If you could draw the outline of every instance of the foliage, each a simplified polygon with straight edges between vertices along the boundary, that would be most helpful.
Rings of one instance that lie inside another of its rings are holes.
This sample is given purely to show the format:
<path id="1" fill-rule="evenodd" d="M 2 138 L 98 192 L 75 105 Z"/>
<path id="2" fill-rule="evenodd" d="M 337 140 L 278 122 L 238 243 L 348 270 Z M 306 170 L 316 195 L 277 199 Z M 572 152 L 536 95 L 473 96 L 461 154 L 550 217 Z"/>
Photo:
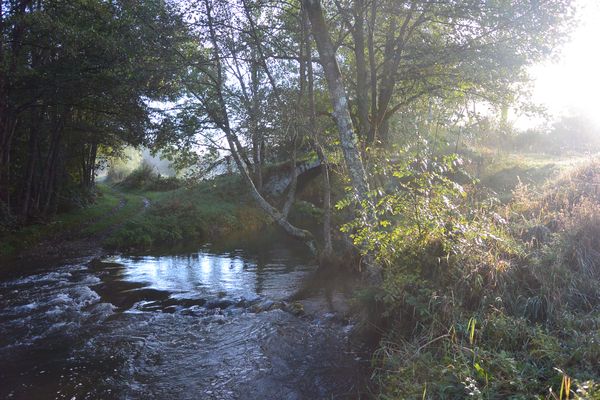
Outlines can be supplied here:
<path id="1" fill-rule="evenodd" d="M 191 243 L 257 232 L 266 222 L 264 216 L 244 198 L 245 193 L 240 193 L 240 181 L 231 177 L 223 177 L 197 184 L 192 186 L 164 192 L 159 196 L 152 199 L 148 209 L 123 225 L 119 230 L 106 240 L 105 244 L 110 248 L 144 250 L 162 248 L 176 244 Z"/>
<path id="2" fill-rule="evenodd" d="M 104 156 L 116 154 L 126 144 L 140 145 L 153 126 L 152 109 L 148 106 L 152 100 L 167 100 L 177 95 L 179 68 L 175 54 L 188 40 L 180 20 L 166 2 L 150 0 L 134 4 L 129 2 L 77 1 L 70 2 L 46 0 L 37 2 L 25 1 L 4 2 L 0 16 L 2 43 L 0 47 L 0 154 L 0 197 L 24 223 L 38 215 L 48 215 L 57 211 L 60 199 L 70 194 L 66 189 L 75 184 L 89 188 L 93 186 L 97 168 L 102 164 Z"/>
<path id="3" fill-rule="evenodd" d="M 382 153 L 374 163 L 375 179 L 385 182 L 385 186 L 371 194 L 368 201 L 373 205 L 376 214 L 375 218 L 365 214 L 343 226 L 342 230 L 349 233 L 354 242 L 365 254 L 369 253 L 374 254 L 379 262 L 390 266 L 397 262 L 399 255 L 406 255 L 407 260 L 417 255 L 412 252 L 430 243 L 436 243 L 444 254 L 455 254 L 457 249 L 453 248 L 457 242 L 456 238 L 468 235 L 467 218 L 458 205 L 467 195 L 464 188 L 455 181 L 463 161 L 458 155 L 432 156 L 427 148 L 427 142 L 421 141 L 400 149 L 392 154 Z M 352 202 L 349 198 L 338 203 L 337 208 L 345 208 Z M 370 209 L 366 204 L 359 208 L 365 210 Z"/>
<path id="4" fill-rule="evenodd" d="M 120 182 L 135 170 L 142 163 L 142 156 L 140 151 L 135 149 L 132 147 L 126 147 L 117 151 L 112 151 L 105 156 L 106 162 L 104 167 L 107 171 L 105 181 L 110 184 L 114 184 Z"/>
<path id="5" fill-rule="evenodd" d="M 140 165 L 121 181 L 117 185 L 127 190 L 154 191 L 168 191 L 176 189 L 182 186 L 182 182 L 175 177 L 163 177 L 157 172 L 155 172 L 153 167 L 147 162 L 143 161 Z"/>
<path id="6" fill-rule="evenodd" d="M 599 178 L 597 160 L 575 169 L 546 184 L 539 195 L 522 186 L 518 188 L 511 203 L 505 206 L 493 202 L 486 206 L 474 201 L 478 186 L 467 185 L 461 189 L 448 177 L 457 171 L 456 158 L 434 158 L 404 151 L 401 155 L 406 162 L 398 163 L 387 169 L 398 178 L 385 192 L 371 195 L 382 223 L 372 225 L 367 218 L 358 218 L 345 227 L 361 250 L 375 255 L 384 266 L 384 283 L 380 290 L 373 292 L 369 301 L 378 305 L 381 320 L 371 319 L 386 332 L 373 359 L 376 389 L 381 399 L 430 398 L 566 398 L 567 385 L 570 398 L 595 398 L 600 374 L 597 368 L 600 312 L 600 241 L 600 199 L 595 188 Z"/>

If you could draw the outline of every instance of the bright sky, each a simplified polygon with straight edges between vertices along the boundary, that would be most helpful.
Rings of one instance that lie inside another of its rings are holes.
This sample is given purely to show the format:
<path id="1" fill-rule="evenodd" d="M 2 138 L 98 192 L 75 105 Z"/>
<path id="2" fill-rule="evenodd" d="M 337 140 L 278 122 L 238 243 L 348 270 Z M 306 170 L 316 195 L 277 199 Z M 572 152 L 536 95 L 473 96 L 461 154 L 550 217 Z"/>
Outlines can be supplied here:
<path id="1" fill-rule="evenodd" d="M 533 96 L 533 101 L 546 107 L 548 112 L 556 116 L 570 113 L 583 112 L 600 125 L 600 0 L 576 0 L 578 11 L 579 25 L 572 34 L 570 40 L 562 48 L 560 59 L 556 62 L 547 62 L 532 68 L 531 74 L 535 81 Z M 520 118 L 517 122 L 518 127 L 526 128 L 537 124 L 531 120 L 526 121 Z"/>

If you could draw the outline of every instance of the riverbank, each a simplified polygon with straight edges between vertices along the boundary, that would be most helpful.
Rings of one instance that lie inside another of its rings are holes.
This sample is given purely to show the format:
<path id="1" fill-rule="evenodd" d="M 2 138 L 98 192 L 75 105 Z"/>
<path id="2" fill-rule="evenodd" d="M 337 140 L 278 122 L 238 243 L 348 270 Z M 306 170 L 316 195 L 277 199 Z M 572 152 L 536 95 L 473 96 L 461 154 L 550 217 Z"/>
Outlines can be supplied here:
<path id="1" fill-rule="evenodd" d="M 32 258 L 84 251 L 86 247 L 102 247 L 112 251 L 144 251 L 193 243 L 201 243 L 217 239 L 250 237 L 268 223 L 262 213 L 243 195 L 236 196 L 234 192 L 240 189 L 239 185 L 229 183 L 225 179 L 217 183 L 213 182 L 190 187 L 179 187 L 167 190 L 153 191 L 121 187 L 117 185 L 97 184 L 94 203 L 84 208 L 66 213 L 59 213 L 48 220 L 3 232 L 0 237 L 0 258 Z"/>
<path id="2" fill-rule="evenodd" d="M 127 193 L 116 190 L 107 185 L 97 185 L 95 192 L 94 201 L 91 205 L 70 212 L 57 214 L 49 219 L 4 232 L 1 236 L 0 257 L 7 258 L 14 257 L 29 258 L 33 257 L 50 256 L 54 253 L 61 253 L 71 246 L 76 250 L 84 242 L 88 242 L 91 247 L 99 246 L 103 240 L 107 237 L 123 222 L 142 212 L 145 208 L 145 197 L 137 194 Z"/>
<path id="3" fill-rule="evenodd" d="M 375 332 L 370 386 L 373 397 L 392 399 L 417 398 L 498 398 L 518 394 L 530 396 L 556 395 L 567 381 L 582 399 L 596 395 L 600 378 L 597 347 L 599 287 L 597 229 L 600 204 L 597 194 L 599 162 L 583 157 L 559 158 L 517 154 L 502 158 L 486 157 L 481 165 L 469 164 L 470 172 L 481 180 L 468 186 L 441 225 L 445 229 L 428 233 L 423 240 L 393 243 L 396 250 L 388 254 L 383 287 L 366 291 L 348 270 L 321 270 L 308 274 L 296 288 L 278 299 L 245 303 L 250 313 L 279 312 L 319 325 L 349 327 L 338 339 L 347 342 L 351 331 Z M 97 208 L 107 210 L 106 219 L 100 218 L 59 237 L 54 255 L 74 254 L 105 255 L 107 251 L 139 255 L 139 259 L 160 259 L 175 251 L 187 255 L 186 262 L 195 265 L 187 279 L 204 268 L 192 255 L 201 243 L 215 241 L 214 251 L 229 252 L 226 242 L 240 237 L 257 254 L 274 242 L 285 243 L 261 228 L 269 224 L 233 176 L 191 187 L 161 191 L 100 187 L 109 191 Z M 235 299 L 214 299 L 225 308 L 241 304 Z M 181 304 L 175 300 L 156 310 L 176 310 Z M 165 275 L 174 265 L 167 262 L 154 272 Z M 461 227 L 447 236 L 445 227 Z M 37 258 L 43 261 L 50 253 L 40 252 Z M 164 294 L 147 292 L 160 298 Z M 195 249 L 190 254 L 186 243 Z"/>
<path id="4" fill-rule="evenodd" d="M 214 181 L 202 182 L 189 187 L 181 187 L 174 190 L 166 191 L 151 197 L 152 204 L 146 212 L 128 220 L 123 226 L 103 243 L 111 250 L 146 251 L 153 249 L 163 249 L 188 243 L 199 243 L 236 238 L 251 237 L 266 226 L 268 221 L 264 215 L 253 203 L 236 177 L 223 177 Z M 143 195 L 148 192 L 139 192 Z"/>

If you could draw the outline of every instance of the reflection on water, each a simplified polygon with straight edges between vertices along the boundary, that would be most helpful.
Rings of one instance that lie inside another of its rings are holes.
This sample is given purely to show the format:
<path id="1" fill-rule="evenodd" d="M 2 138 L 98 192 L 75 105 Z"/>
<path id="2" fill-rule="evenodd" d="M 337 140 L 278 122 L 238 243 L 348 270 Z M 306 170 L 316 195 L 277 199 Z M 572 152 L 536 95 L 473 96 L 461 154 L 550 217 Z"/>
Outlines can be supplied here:
<path id="1" fill-rule="evenodd" d="M 360 362 L 344 340 L 349 327 L 333 323 L 296 317 L 284 311 L 251 312 L 251 304 L 277 301 L 288 297 L 315 267 L 302 253 L 281 247 L 258 252 L 237 250 L 228 252 L 214 251 L 208 248 L 179 255 L 125 257 L 117 256 L 98 261 L 66 263 L 50 270 L 0 281 L 0 398 L 33 399 L 292 399 L 356 398 Z"/>
<path id="2" fill-rule="evenodd" d="M 160 256 L 122 257 L 109 258 L 108 261 L 124 265 L 122 280 L 134 282 L 142 282 L 149 288 L 171 292 L 174 297 L 203 297 L 216 295 L 237 298 L 253 298 L 264 296 L 275 299 L 281 299 L 297 288 L 302 278 L 306 273 L 314 270 L 315 266 L 305 259 L 288 251 L 271 251 L 268 260 L 263 257 L 257 258 L 240 250 L 228 253 L 215 254 L 205 250 L 200 252 L 183 255 Z"/>

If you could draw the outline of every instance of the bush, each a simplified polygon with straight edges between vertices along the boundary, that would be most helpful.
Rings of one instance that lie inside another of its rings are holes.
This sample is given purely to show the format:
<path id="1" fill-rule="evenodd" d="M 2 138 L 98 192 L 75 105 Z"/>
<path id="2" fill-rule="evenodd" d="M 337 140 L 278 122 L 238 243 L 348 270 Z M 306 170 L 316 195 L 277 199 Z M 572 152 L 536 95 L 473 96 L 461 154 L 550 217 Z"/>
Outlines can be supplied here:
<path id="1" fill-rule="evenodd" d="M 121 181 L 117 185 L 123 188 L 129 190 L 154 191 L 167 191 L 174 190 L 182 186 L 182 182 L 175 177 L 162 177 L 160 174 L 156 173 L 151 165 L 144 161 L 137 168 Z"/>
<path id="2" fill-rule="evenodd" d="M 374 292 L 369 302 L 378 304 L 380 312 L 377 322 L 384 333 L 373 361 L 376 389 L 382 399 L 459 399 L 467 397 L 491 399 L 516 398 L 559 398 L 560 388 L 570 381 L 571 397 L 598 396 L 600 336 L 600 193 L 595 188 L 600 181 L 599 163 L 593 162 L 549 183 L 539 195 L 522 186 L 517 189 L 513 202 L 504 207 L 489 201 L 487 207 L 474 200 L 477 189 L 471 185 L 460 187 L 448 178 L 460 164 L 456 158 L 437 158 L 408 151 L 399 158 L 405 161 L 383 171 L 397 179 L 385 192 L 372 194 L 371 201 L 375 204 L 379 223 L 374 226 L 367 217 L 359 217 L 344 228 L 363 251 L 375 255 L 384 268 L 384 282 L 381 290 Z"/>

